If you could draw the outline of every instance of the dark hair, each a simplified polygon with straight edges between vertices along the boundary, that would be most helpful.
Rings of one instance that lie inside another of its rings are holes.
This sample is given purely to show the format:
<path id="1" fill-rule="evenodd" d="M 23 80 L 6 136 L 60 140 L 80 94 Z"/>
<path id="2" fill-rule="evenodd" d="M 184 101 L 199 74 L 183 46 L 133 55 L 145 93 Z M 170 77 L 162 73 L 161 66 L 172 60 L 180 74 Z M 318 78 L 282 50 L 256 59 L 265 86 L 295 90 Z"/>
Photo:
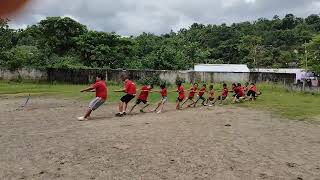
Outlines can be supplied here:
<path id="1" fill-rule="evenodd" d="M 123 80 L 125 80 L 129 78 L 127 74 L 125 73 L 121 73 L 120 78 Z"/>
<path id="2" fill-rule="evenodd" d="M 212 89 L 213 89 L 213 85 L 210 85 L 209 88 Z"/>
<path id="3" fill-rule="evenodd" d="M 101 80 L 105 80 L 105 75 L 101 74 L 97 74 L 96 78 L 97 77 L 101 79 Z"/>
<path id="4" fill-rule="evenodd" d="M 251 85 L 255 85 L 255 83 L 251 83 Z"/>
<path id="5" fill-rule="evenodd" d="M 162 89 L 166 88 L 166 85 L 165 84 L 161 84 L 160 87 Z"/>
<path id="6" fill-rule="evenodd" d="M 153 89 L 154 85 L 152 84 L 150 84 L 151 89 Z"/>
<path id="7" fill-rule="evenodd" d="M 208 85 L 204 84 L 203 83 L 203 87 L 206 87 Z"/>
<path id="8" fill-rule="evenodd" d="M 227 87 L 227 84 L 225 83 L 224 82 L 223 87 Z"/>
<path id="9" fill-rule="evenodd" d="M 181 80 L 180 82 L 179 80 L 176 84 L 177 86 L 181 86 L 182 84 Z"/>
<path id="10" fill-rule="evenodd" d="M 232 86 L 237 86 L 236 83 L 232 83 Z"/>
<path id="11" fill-rule="evenodd" d="M 239 83 L 236 85 L 241 86 L 241 83 Z"/>

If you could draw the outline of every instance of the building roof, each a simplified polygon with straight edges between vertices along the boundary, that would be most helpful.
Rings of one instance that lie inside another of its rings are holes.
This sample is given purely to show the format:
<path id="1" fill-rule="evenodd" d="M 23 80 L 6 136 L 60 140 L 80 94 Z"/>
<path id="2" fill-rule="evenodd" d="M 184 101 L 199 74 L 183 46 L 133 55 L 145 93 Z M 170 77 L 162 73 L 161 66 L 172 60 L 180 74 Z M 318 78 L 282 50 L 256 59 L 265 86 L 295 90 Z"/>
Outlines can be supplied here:
<path id="1" fill-rule="evenodd" d="M 194 66 L 194 71 L 199 72 L 250 72 L 250 69 L 246 66 L 248 65 L 242 64 L 198 64 Z"/>
<path id="2" fill-rule="evenodd" d="M 304 69 L 292 68 L 284 68 L 274 69 L 260 68 L 258 69 L 252 69 L 252 72 L 263 72 L 278 73 L 303 73 L 308 72 Z"/>

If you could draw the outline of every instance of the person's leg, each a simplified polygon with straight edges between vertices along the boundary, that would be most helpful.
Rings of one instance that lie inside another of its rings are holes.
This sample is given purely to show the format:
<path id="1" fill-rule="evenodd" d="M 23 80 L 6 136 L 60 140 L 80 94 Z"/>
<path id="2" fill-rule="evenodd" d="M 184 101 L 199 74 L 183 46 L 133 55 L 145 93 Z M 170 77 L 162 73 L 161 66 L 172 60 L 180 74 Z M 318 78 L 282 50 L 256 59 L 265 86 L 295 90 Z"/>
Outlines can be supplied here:
<path id="1" fill-rule="evenodd" d="M 92 112 L 92 110 L 90 109 L 88 109 L 84 117 L 84 118 L 88 119 L 86 118 L 89 118 Z"/>
<path id="2" fill-rule="evenodd" d="M 140 110 L 140 112 L 144 112 L 144 109 L 150 105 L 148 102 L 145 102 L 145 104 Z"/>
<path id="3" fill-rule="evenodd" d="M 192 107 L 190 106 L 195 105 L 196 102 L 194 98 L 190 99 L 192 101 L 188 106 L 188 107 Z"/>
<path id="4" fill-rule="evenodd" d="M 85 114 L 85 116 L 77 118 L 79 119 L 77 120 L 82 120 L 80 121 L 87 120 L 89 118 L 92 112 L 93 111 L 99 108 L 99 107 L 106 101 L 102 99 L 98 97 L 96 98 L 90 102 L 89 106 Z"/>
<path id="5" fill-rule="evenodd" d="M 156 112 L 159 107 L 161 106 L 162 101 L 158 103 L 157 102 L 157 107 L 152 111 Z"/>
<path id="6" fill-rule="evenodd" d="M 202 97 L 198 96 L 196 101 L 194 103 L 190 104 L 191 105 L 189 106 L 194 105 L 195 108 L 198 102 L 201 98 Z"/>
<path id="7" fill-rule="evenodd" d="M 257 96 L 256 97 L 256 92 L 253 91 L 252 94 L 253 100 L 256 100 Z"/>
<path id="8" fill-rule="evenodd" d="M 126 113 L 127 108 L 128 104 L 128 103 L 125 102 L 124 105 L 123 109 L 123 113 Z"/>
<path id="9" fill-rule="evenodd" d="M 124 101 L 122 114 L 125 115 L 126 115 L 127 108 L 129 103 L 132 99 L 134 99 L 135 96 L 131 95 L 126 95 L 126 97 Z"/>
<path id="10" fill-rule="evenodd" d="M 167 98 L 163 98 L 165 99 L 162 99 L 160 107 L 160 110 L 156 113 L 162 113 L 164 108 L 165 103 L 167 102 Z"/>
<path id="11" fill-rule="evenodd" d="M 186 99 L 182 102 L 181 108 L 182 106 L 183 108 L 183 105 L 190 99 L 188 98 Z"/>
<path id="12" fill-rule="evenodd" d="M 181 100 L 178 98 L 176 101 L 176 109 L 179 110 L 180 108 L 180 104 Z"/>
<path id="13" fill-rule="evenodd" d="M 206 100 L 204 97 L 200 97 L 199 100 L 202 100 L 201 106 L 202 105 L 203 107 Z"/>
<path id="14" fill-rule="evenodd" d="M 136 104 L 133 106 L 132 107 L 129 112 L 130 114 L 138 104 Z"/>

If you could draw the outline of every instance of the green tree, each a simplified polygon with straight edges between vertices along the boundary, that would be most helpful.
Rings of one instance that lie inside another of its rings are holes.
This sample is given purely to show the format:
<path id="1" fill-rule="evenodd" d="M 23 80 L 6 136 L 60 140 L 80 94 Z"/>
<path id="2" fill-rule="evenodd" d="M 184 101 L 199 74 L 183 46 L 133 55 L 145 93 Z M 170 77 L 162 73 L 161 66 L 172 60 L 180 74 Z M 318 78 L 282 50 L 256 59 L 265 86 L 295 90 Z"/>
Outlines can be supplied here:
<path id="1" fill-rule="evenodd" d="M 308 66 L 309 64 L 312 70 L 318 73 L 320 73 L 320 34 L 319 34 L 315 36 L 310 43 L 306 44 L 306 45 L 310 51 L 309 58 Z"/>

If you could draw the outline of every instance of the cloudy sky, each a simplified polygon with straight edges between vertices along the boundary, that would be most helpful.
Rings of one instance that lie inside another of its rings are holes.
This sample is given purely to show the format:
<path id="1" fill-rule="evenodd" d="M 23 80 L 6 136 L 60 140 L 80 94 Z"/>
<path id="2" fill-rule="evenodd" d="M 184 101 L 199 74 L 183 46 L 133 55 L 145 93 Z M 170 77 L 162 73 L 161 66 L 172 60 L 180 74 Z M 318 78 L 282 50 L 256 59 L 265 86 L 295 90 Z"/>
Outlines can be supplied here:
<path id="1" fill-rule="evenodd" d="M 311 14 L 320 14 L 320 0 L 33 0 L 19 17 L 14 17 L 11 23 L 12 27 L 25 27 L 28 25 L 35 24 L 41 20 L 48 16 L 68 16 L 73 18 L 86 25 L 91 29 L 105 31 L 113 31 L 123 35 L 136 35 L 142 32 L 150 32 L 158 34 L 169 32 L 171 29 L 175 31 L 181 28 L 187 28 L 194 22 L 209 24 L 216 24 L 246 21 L 252 21 L 261 17 L 271 18 L 276 14 L 282 17 L 289 12 L 301 17 L 305 17 Z"/>

